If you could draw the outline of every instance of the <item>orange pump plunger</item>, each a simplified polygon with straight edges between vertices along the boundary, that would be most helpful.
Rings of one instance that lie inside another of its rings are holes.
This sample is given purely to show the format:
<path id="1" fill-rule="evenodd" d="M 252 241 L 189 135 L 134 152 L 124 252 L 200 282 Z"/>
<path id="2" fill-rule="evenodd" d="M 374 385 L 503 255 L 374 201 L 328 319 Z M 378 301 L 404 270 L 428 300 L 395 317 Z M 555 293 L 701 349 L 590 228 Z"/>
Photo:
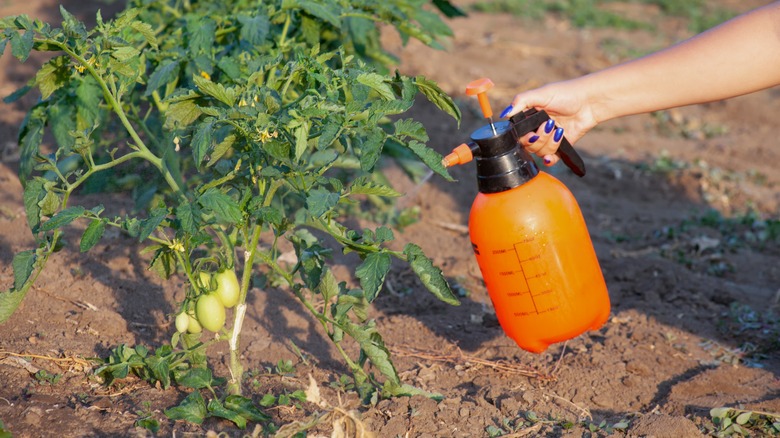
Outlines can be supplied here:
<path id="1" fill-rule="evenodd" d="M 471 96 L 476 95 L 484 116 L 487 120 L 492 130 L 493 134 L 497 134 L 492 117 L 493 115 L 492 109 L 486 92 L 494 87 L 493 82 L 488 78 L 481 78 L 468 84 L 466 88 L 466 94 Z"/>
<path id="2" fill-rule="evenodd" d="M 527 110 L 505 121 L 493 123 L 490 119 L 489 103 L 483 104 L 483 97 L 492 84 L 488 79 L 471 83 L 466 93 L 476 94 L 490 123 L 471 133 L 471 141 L 458 147 L 444 159 L 444 166 L 466 163 L 476 158 L 479 191 L 472 205 L 469 221 L 469 233 L 473 249 L 498 318 L 505 333 L 523 349 L 533 352 L 542 352 L 551 344 L 575 337 L 586 331 L 599 328 L 609 317 L 610 305 L 605 282 L 583 217 L 574 197 L 564 184 L 550 175 L 540 171 L 528 153 L 518 145 L 518 137 L 537 129 L 550 118 L 543 111 Z M 580 177 L 585 174 L 584 163 L 569 143 L 564 149 L 562 141 L 562 160 Z"/>

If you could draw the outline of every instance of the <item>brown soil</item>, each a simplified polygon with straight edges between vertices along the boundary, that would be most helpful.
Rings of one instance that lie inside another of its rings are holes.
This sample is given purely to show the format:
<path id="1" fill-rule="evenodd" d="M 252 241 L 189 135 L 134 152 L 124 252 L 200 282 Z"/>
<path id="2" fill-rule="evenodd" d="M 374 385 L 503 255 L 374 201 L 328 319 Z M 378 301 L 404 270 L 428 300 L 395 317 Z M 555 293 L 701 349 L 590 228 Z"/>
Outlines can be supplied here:
<path id="1" fill-rule="evenodd" d="M 601 126 L 576 144 L 588 167 L 588 175 L 580 180 L 561 166 L 551 169 L 576 195 L 589 226 L 610 292 L 613 313 L 605 326 L 538 355 L 521 351 L 499 328 L 464 229 L 475 188 L 473 166 L 453 169 L 457 184 L 434 178 L 418 189 L 398 176 L 397 185 L 410 193 L 403 203 L 421 207 L 421 220 L 396 235 L 400 243 L 416 242 L 433 258 L 450 280 L 468 293 L 458 308 L 442 304 L 425 292 L 408 271 L 396 270 L 371 311 L 405 382 L 445 396 L 441 403 L 421 397 L 385 399 L 370 407 L 360 407 L 353 393 L 334 390 L 330 384 L 347 371 L 321 330 L 287 291 L 254 290 L 243 338 L 245 368 L 255 372 L 246 392 L 257 400 L 264 394 L 308 388 L 311 374 L 329 405 L 358 411 L 365 426 L 381 437 L 407 436 L 486 437 L 489 425 L 522 436 L 580 436 L 590 433 L 588 425 L 628 420 L 630 436 L 700 437 L 714 406 L 780 412 L 780 394 L 777 320 L 770 318 L 780 295 L 780 252 L 776 240 L 763 241 L 760 226 L 731 221 L 732 228 L 709 226 L 697 219 L 712 209 L 737 218 L 750 209 L 776 219 L 780 210 L 780 152 L 775 135 L 780 104 L 777 89 L 731 100 L 619 120 Z M 244 433 L 225 421 L 209 420 L 201 427 L 167 420 L 161 411 L 183 399 L 184 391 L 158 389 L 132 379 L 109 391 L 89 374 L 89 357 L 100 357 L 119 344 L 161 345 L 173 332 L 170 314 L 183 295 L 180 284 L 160 282 L 147 268 L 137 242 L 116 233 L 85 255 L 71 249 L 55 255 L 16 314 L 0 330 L 0 418 L 15 436 L 145 436 L 146 430 L 134 427 L 138 410 L 149 409 L 162 424 L 161 436 L 201 435 L 212 429 L 237 437 Z M 625 55 L 652 51 L 689 35 L 682 20 L 665 19 L 652 7 L 633 4 L 624 7 L 637 16 L 658 17 L 658 31 L 580 30 L 552 17 L 534 23 L 507 16 L 477 14 L 452 22 L 456 35 L 441 53 L 414 43 L 402 49 L 392 34 L 386 39 L 403 60 L 399 70 L 408 75 L 425 74 L 460 99 L 465 117 L 460 127 L 423 101 L 412 114 L 428 126 L 432 146 L 444 154 L 482 124 L 471 99 L 461 95 L 465 82 L 487 75 L 497 84 L 490 97 L 498 110 L 519 90 L 592 71 L 625 59 Z M 15 139 L 24 111 L 33 101 L 3 106 L 0 116 L 0 285 L 10 286 L 12 255 L 33 245 L 23 211 Z M 2 58 L 0 93 L 6 96 L 28 80 L 40 58 L 21 65 L 7 53 Z M 54 0 L 3 1 L 0 16 L 23 12 L 46 19 L 57 19 Z M 286 424 L 326 409 L 305 403 L 301 408 L 278 407 L 268 410 L 277 424 Z M 88 19 L 101 4 L 64 1 L 68 9 Z M 266 372 L 281 359 L 291 359 L 297 368 L 293 377 Z M 707 3 L 741 11 L 766 2 L 718 0 Z M 215 373 L 225 375 L 225 347 L 210 351 Z M 117 211 L 128 207 L 125 198 L 100 196 L 96 200 Z M 53 385 L 33 376 L 37 368 L 62 377 Z M 331 421 L 322 421 L 311 434 L 330 435 Z M 519 425 L 532 411 L 542 421 Z M 303 354 L 294 354 L 291 341 Z"/>

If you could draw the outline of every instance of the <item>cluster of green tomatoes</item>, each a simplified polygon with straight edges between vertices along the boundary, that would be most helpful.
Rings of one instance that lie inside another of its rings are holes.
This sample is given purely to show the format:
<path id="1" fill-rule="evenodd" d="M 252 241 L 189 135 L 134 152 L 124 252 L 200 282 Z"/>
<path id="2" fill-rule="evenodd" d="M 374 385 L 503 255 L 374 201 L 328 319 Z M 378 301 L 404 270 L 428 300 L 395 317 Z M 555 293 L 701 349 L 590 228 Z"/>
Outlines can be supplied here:
<path id="1" fill-rule="evenodd" d="M 231 308 L 237 305 L 239 301 L 240 289 L 238 278 L 233 269 L 227 269 L 216 273 L 200 272 L 199 277 L 200 283 L 206 291 L 197 297 L 194 306 L 187 306 L 175 317 L 175 324 L 177 331 L 181 333 L 188 332 L 194 334 L 202 332 L 203 328 L 213 332 L 218 332 L 224 327 L 226 320 L 226 308 Z"/>

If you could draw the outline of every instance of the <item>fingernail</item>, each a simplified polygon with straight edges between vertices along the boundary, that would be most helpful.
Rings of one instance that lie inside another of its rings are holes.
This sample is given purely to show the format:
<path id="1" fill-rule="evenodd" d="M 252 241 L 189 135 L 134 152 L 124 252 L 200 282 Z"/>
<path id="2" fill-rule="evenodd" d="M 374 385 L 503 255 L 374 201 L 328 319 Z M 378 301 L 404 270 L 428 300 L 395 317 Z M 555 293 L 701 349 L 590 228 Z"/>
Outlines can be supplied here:
<path id="1" fill-rule="evenodd" d="M 499 117 L 502 118 L 506 117 L 513 109 L 513 105 L 510 105 L 504 109 L 501 113 Z"/>
<path id="2" fill-rule="evenodd" d="M 531 143 L 532 143 L 536 142 L 539 138 L 539 136 L 537 135 L 533 135 L 533 136 L 529 138 L 528 142 Z"/>
<path id="3" fill-rule="evenodd" d="M 554 135 L 554 141 L 557 142 L 561 140 L 563 138 L 564 130 L 563 128 L 557 128 Z"/>
<path id="4" fill-rule="evenodd" d="M 554 128 L 555 124 L 554 120 L 550 119 L 546 122 L 544 129 L 545 133 L 549 134 L 552 130 Z"/>
<path id="5" fill-rule="evenodd" d="M 543 160 L 545 164 L 549 164 L 551 163 L 551 159 L 550 159 L 546 157 Z"/>

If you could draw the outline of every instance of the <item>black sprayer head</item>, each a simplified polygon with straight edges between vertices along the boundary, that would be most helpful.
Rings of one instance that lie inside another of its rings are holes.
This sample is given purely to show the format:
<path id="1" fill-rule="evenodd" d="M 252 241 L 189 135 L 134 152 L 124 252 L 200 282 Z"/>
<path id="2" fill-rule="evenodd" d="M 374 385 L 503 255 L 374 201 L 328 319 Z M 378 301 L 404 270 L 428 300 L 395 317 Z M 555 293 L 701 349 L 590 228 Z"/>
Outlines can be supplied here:
<path id="1" fill-rule="evenodd" d="M 516 136 L 509 121 L 495 122 L 493 127 L 486 125 L 473 132 L 470 140 L 477 145 L 479 149 L 475 156 L 479 191 L 483 193 L 496 193 L 512 189 L 528 181 L 537 175 L 539 171 L 529 154 L 518 145 Z M 495 126 L 495 134 L 492 130 Z"/>

